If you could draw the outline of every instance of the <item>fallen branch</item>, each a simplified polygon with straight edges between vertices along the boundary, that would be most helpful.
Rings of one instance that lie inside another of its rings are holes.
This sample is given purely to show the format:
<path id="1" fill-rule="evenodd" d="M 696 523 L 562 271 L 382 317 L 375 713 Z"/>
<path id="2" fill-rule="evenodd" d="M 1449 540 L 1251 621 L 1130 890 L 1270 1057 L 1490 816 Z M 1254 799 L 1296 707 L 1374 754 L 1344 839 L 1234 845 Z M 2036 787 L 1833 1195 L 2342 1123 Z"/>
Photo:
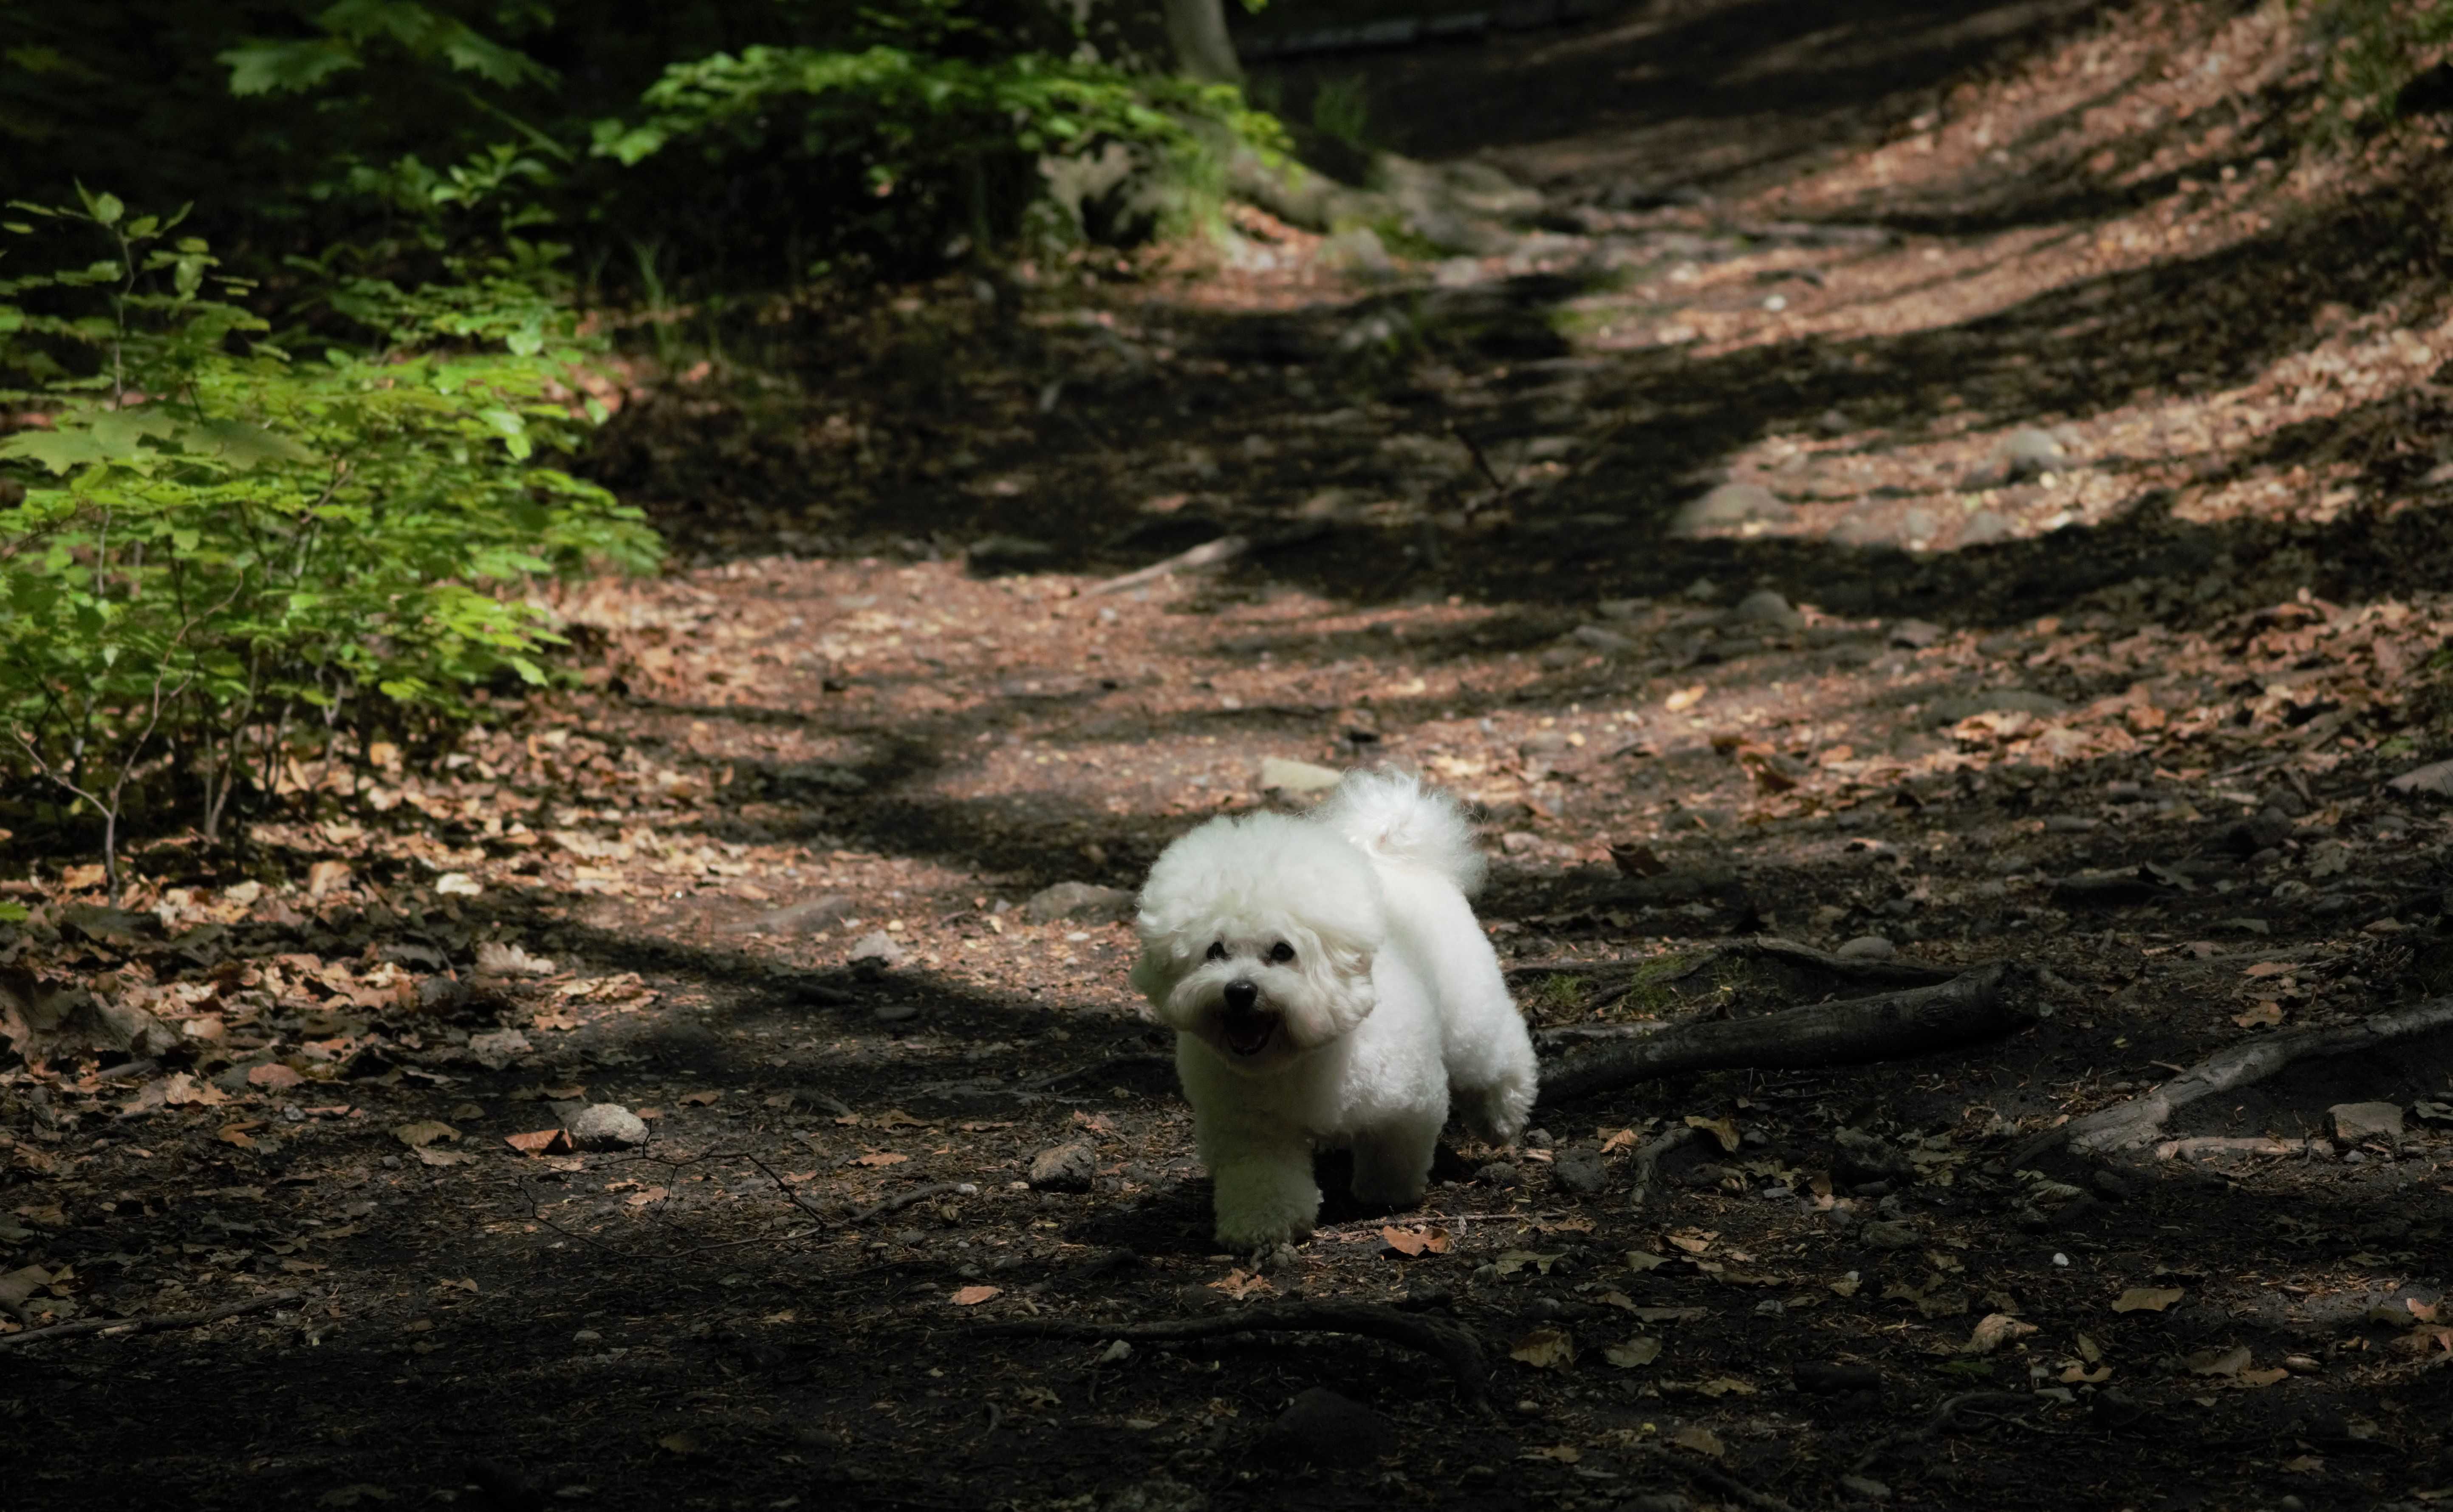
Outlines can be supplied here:
<path id="1" fill-rule="evenodd" d="M 1931 986 L 1770 1012 L 1747 1018 L 1681 1024 L 1634 1041 L 1588 1049 L 1561 1058 L 1544 1072 L 1540 1102 L 1550 1106 L 1660 1077 L 1715 1069 L 1823 1067 L 1901 1058 L 2005 1036 L 2032 1025 L 2039 1015 L 2025 993 L 2004 993 L 2014 967 L 1997 962 Z"/>
<path id="2" fill-rule="evenodd" d="M 2174 1112 L 2190 1104 L 2260 1082 L 2301 1061 L 2352 1055 L 2386 1047 L 2420 1036 L 2453 1029 L 2453 997 L 2444 997 L 2399 1012 L 2377 1015 L 2355 1025 L 2272 1036 L 2231 1046 L 2191 1066 L 2145 1094 L 2091 1113 L 2032 1139 L 2010 1157 L 2011 1169 L 2024 1166 L 2040 1154 L 2064 1144 L 2079 1156 L 2098 1156 L 2155 1143 Z"/>
<path id="3" fill-rule="evenodd" d="M 1694 1141 L 1699 1131 L 1690 1125 L 1671 1129 L 1641 1145 L 1635 1154 L 1630 1179 L 1631 1191 L 1628 1207 L 1631 1213 L 1640 1215 L 1648 1203 L 1658 1180 L 1660 1164 L 1667 1154 Z"/>
<path id="4" fill-rule="evenodd" d="M 1087 595 L 1103 595 L 1124 591 L 1154 582 L 1173 574 L 1222 565 L 1243 554 L 1251 543 L 1243 536 L 1227 535 L 1207 542 L 1149 566 L 1097 584 L 1085 590 Z"/>
<path id="5" fill-rule="evenodd" d="M 1385 1305 L 1309 1303 L 1250 1304 L 1227 1313 L 1160 1322 L 1118 1323 L 1050 1319 L 1021 1319 L 983 1325 L 973 1332 L 987 1336 L 1157 1342 L 1177 1342 L 1256 1333 L 1318 1332 L 1357 1334 L 1430 1355 L 1445 1364 L 1467 1401 L 1479 1403 L 1486 1394 L 1487 1366 L 1480 1343 L 1461 1326 L 1412 1316 Z"/>
<path id="6" fill-rule="evenodd" d="M 1962 974 L 1950 968 L 1897 960 L 1870 960 L 1841 957 L 1799 943 L 1772 936 L 1757 936 L 1722 942 L 1661 980 L 1683 981 L 1715 964 L 1725 961 L 1767 960 L 1816 971 L 1845 981 L 1908 985 L 1935 985 Z M 1622 974 L 1634 975 L 1665 959 L 1659 956 L 1631 960 L 1544 959 L 1508 964 L 1504 972 L 1512 980 L 1546 975 L 1613 977 Z"/>
<path id="7" fill-rule="evenodd" d="M 107 1334 L 125 1337 L 150 1332 L 200 1326 L 229 1318 L 269 1309 L 299 1301 L 303 1294 L 295 1290 L 286 1290 L 218 1307 L 142 1318 L 87 1319 L 0 1336 L 0 1350 L 73 1336 Z"/>
<path id="8" fill-rule="evenodd" d="M 2300 1139 L 2281 1139 L 2263 1137 L 2219 1137 L 2207 1136 L 2164 1141 L 2156 1145 L 2155 1154 L 2159 1160 L 2202 1160 L 2224 1155 L 2244 1155 L 2273 1157 L 2303 1155 L 2307 1149 L 2307 1142 Z"/>

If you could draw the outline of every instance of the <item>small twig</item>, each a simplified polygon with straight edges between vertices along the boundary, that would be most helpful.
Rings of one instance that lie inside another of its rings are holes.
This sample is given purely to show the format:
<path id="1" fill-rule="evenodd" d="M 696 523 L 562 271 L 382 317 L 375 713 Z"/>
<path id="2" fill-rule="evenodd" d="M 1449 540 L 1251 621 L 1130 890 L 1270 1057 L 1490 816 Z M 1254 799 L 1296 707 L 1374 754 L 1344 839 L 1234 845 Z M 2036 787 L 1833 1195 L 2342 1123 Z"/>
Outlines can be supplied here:
<path id="1" fill-rule="evenodd" d="M 214 1308 L 140 1318 L 81 1320 L 0 1337 L 0 1350 L 71 1336 L 105 1334 L 126 1337 L 148 1332 L 201 1326 L 228 1318 L 282 1306 L 301 1300 L 302 1292 L 286 1290 Z"/>
<path id="2" fill-rule="evenodd" d="M 784 1179 L 755 1156 L 745 1154 L 742 1158 L 775 1184 L 779 1191 L 795 1208 L 823 1223 L 830 1221 L 826 1213 L 792 1191 Z"/>
<path id="3" fill-rule="evenodd" d="M 1509 486 L 1501 479 L 1479 445 L 1467 431 L 1451 420 L 1446 427 L 1447 432 L 1466 448 L 1477 468 L 1489 484 L 1493 491 L 1493 497 L 1488 503 L 1495 505 L 1504 501 L 1510 490 Z M 1469 516 L 1473 512 L 1474 507 L 1468 504 L 1466 511 Z"/>
<path id="4" fill-rule="evenodd" d="M 965 1183 L 935 1183 L 909 1189 L 858 1210 L 843 1221 L 846 1226 L 856 1226 L 876 1218 L 939 1196 L 959 1193 Z"/>
<path id="5" fill-rule="evenodd" d="M 781 1234 L 756 1236 L 731 1241 L 712 1242 L 656 1254 L 639 1254 L 576 1230 L 565 1227 L 545 1216 L 533 1191 L 523 1182 L 516 1184 L 529 1205 L 530 1217 L 543 1227 L 605 1253 L 637 1261 L 661 1262 L 690 1258 L 701 1254 L 739 1248 L 761 1243 L 797 1241 L 810 1237 L 821 1230 L 810 1228 Z"/>
<path id="6" fill-rule="evenodd" d="M 1122 1066 L 1153 1066 L 1163 1068 L 1172 1074 L 1175 1061 L 1170 1057 L 1147 1053 L 1128 1053 L 1111 1056 L 1085 1066 L 1046 1076 L 1022 1084 L 1017 1090 L 1027 1092 L 1048 1091 L 1074 1082 L 1084 1081 L 1099 1073 Z"/>
<path id="7" fill-rule="evenodd" d="M 1920 1428 L 1904 1433 L 1885 1436 L 1867 1447 L 1855 1462 L 1851 1471 L 1861 1473 L 1885 1454 L 1916 1443 L 1928 1442 L 1961 1427 L 1957 1414 L 1971 1407 L 1984 1405 L 2014 1405 L 2031 1409 L 2039 1403 L 2031 1393 L 1981 1389 L 1946 1398 Z"/>
<path id="8" fill-rule="evenodd" d="M 1465 1399 L 1479 1404 L 1486 1395 L 1487 1366 L 1480 1343 L 1463 1327 L 1404 1313 L 1385 1305 L 1306 1303 L 1249 1304 L 1228 1313 L 1163 1322 L 1115 1323 L 1057 1319 L 1020 1319 L 987 1324 L 974 1331 L 981 1336 L 1175 1342 L 1253 1333 L 1288 1332 L 1349 1332 L 1435 1356 L 1446 1366 Z"/>
<path id="9" fill-rule="evenodd" d="M 1083 592 L 1091 596 L 1116 593 L 1146 585 L 1174 574 L 1222 565 L 1243 554 L 1251 544 L 1245 536 L 1227 535 L 1207 542 L 1157 563 L 1089 587 Z"/>

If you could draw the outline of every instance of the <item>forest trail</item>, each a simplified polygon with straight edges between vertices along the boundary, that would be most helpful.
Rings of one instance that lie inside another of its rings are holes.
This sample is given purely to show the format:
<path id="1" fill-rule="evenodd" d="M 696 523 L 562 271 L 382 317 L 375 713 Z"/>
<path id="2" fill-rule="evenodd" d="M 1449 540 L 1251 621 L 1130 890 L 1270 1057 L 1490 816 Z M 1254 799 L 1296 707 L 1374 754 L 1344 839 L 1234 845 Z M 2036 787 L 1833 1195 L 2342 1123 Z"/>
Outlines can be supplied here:
<path id="1" fill-rule="evenodd" d="M 510 706 L 450 754 L 373 750 L 363 769 L 312 773 L 321 811 L 259 827 L 253 874 L 203 875 L 166 846 L 118 910 L 83 870 L 46 879 L 0 990 L 0 1020 L 79 1033 L 99 1000 L 153 1015 L 134 1053 L 4 1073 L 34 1112 L 0 1134 L 0 1303 L 27 1323 L 289 1303 L 144 1339 L 0 1337 L 0 1474 L 12 1507 L 372 1505 L 1228 1509 L 1412 1502 L 1450 1506 L 2422 1507 L 2453 1488 L 2445 1278 L 2453 1198 L 2453 1045 L 2311 1063 L 2198 1105 L 2109 1164 L 2012 1154 L 2240 1041 L 2339 1025 L 2452 991 L 2443 792 L 2388 786 L 2443 751 L 2448 322 L 2441 129 L 2331 156 L 2290 145 L 2311 92 L 2283 14 L 2046 6 L 1803 7 L 1776 37 L 1749 5 L 1699 4 L 1356 65 L 1417 154 L 1483 159 L 1539 191 L 1481 253 L 1409 259 L 1239 210 L 1226 254 L 1026 269 L 866 308 L 785 308 L 737 361 L 642 378 L 593 466 L 671 531 L 684 569 L 567 593 L 591 686 Z M 1450 1151 L 1420 1213 L 1331 1211 L 1296 1263 L 1256 1277 L 1212 1248 L 1187 1110 L 1127 984 L 1129 893 L 1162 845 L 1204 815 L 1302 803 L 1339 766 L 1411 764 L 1473 803 L 1495 864 L 1482 913 L 1549 1052 L 1655 1021 L 1735 1017 L 1865 989 L 1796 956 L 1715 949 L 1756 935 L 1945 970 L 2018 962 L 2045 1021 L 2004 1043 L 1866 1068 L 1693 1075 L 1542 1111 L 1527 1149 Z M 1493 1379 L 1486 1411 L 1405 1340 L 1323 1332 L 1122 1343 L 1096 1329 L 1294 1303 L 1384 1304 L 1477 1339 Z M 1220 562 L 1115 581 L 1216 540 Z M 1076 1338 L 982 1337 L 978 1323 L 1074 1326 Z M 608 1145 L 555 1136 L 585 1103 Z M 1689 1129 L 1646 1184 L 1638 1150 Z"/>

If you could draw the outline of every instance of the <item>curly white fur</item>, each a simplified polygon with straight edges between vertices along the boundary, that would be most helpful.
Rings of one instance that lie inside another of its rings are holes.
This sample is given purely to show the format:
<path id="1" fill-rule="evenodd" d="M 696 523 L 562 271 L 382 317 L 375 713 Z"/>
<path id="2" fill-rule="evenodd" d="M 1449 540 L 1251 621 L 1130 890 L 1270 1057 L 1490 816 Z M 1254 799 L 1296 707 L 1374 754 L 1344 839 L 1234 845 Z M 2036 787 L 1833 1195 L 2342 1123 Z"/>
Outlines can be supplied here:
<path id="1" fill-rule="evenodd" d="M 1137 924 L 1143 947 L 1131 980 L 1178 1037 L 1178 1072 L 1194 1109 L 1197 1147 L 1214 1181 L 1217 1239 L 1235 1248 L 1266 1247 L 1309 1232 L 1321 1203 L 1310 1166 L 1317 1146 L 1351 1148 L 1354 1195 L 1367 1203 L 1402 1207 L 1420 1202 L 1452 1094 L 1481 1131 L 1505 1144 L 1521 1133 L 1535 1095 L 1538 1069 L 1528 1035 L 1467 901 L 1486 866 L 1455 805 L 1402 773 L 1352 773 L 1310 817 L 1266 814 L 1213 820 L 1179 839 L 1159 857 L 1142 892 Z"/>

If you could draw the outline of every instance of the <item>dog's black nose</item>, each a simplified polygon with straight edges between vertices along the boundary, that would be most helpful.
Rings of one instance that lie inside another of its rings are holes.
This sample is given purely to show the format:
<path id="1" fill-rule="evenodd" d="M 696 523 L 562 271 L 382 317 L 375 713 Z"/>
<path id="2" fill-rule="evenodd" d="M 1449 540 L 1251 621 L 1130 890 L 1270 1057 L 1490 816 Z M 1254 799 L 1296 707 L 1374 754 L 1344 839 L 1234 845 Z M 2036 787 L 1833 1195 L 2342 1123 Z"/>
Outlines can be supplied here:
<path id="1" fill-rule="evenodd" d="M 1253 983 L 1246 981 L 1236 981 L 1228 984 L 1223 988 L 1223 998 L 1229 1010 L 1239 1013 L 1249 1012 L 1257 1005 L 1258 988 Z"/>

